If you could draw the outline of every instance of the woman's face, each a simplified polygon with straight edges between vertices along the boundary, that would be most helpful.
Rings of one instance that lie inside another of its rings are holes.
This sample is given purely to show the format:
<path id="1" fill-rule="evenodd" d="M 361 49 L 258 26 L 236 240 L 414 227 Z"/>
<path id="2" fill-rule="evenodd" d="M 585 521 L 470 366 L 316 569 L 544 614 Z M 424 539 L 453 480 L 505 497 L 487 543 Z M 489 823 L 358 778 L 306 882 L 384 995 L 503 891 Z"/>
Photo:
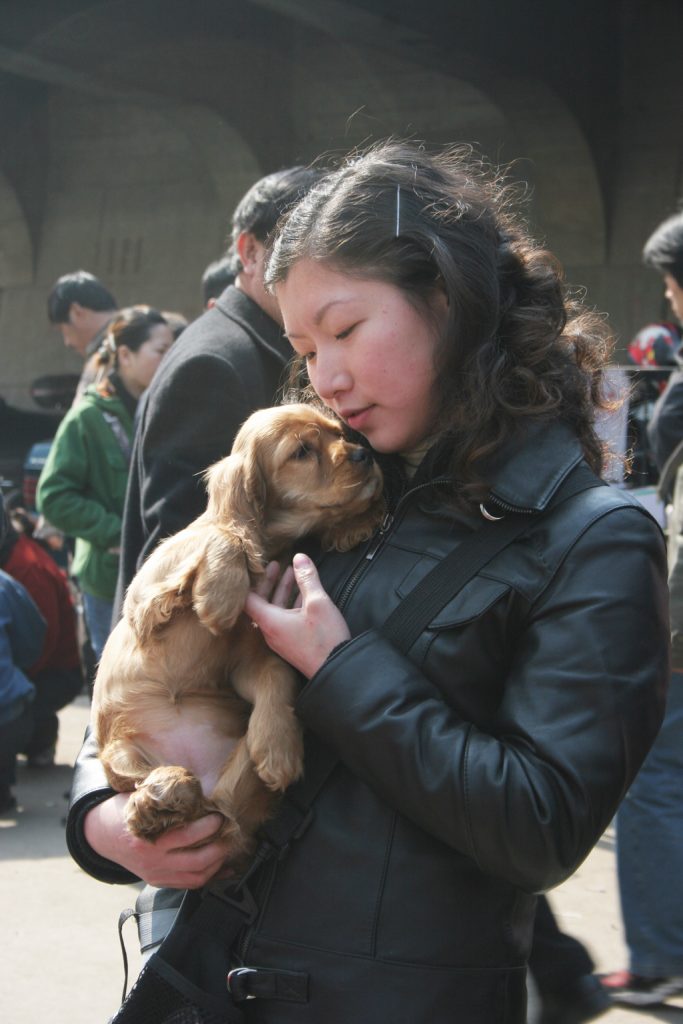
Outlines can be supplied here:
<path id="1" fill-rule="evenodd" d="M 296 352 L 306 358 L 310 380 L 319 397 L 353 429 L 364 435 L 377 452 L 409 452 L 431 435 L 435 420 L 435 348 L 448 311 L 444 294 L 435 292 L 432 316 L 410 304 L 401 288 L 377 280 L 358 278 L 305 258 L 293 265 L 286 279 L 275 289 L 287 335 Z"/>
<path id="2" fill-rule="evenodd" d="M 124 345 L 119 346 L 117 352 L 119 373 L 126 387 L 134 397 L 139 397 L 149 385 L 161 361 L 173 342 L 173 335 L 170 327 L 165 324 L 156 324 L 151 328 L 149 337 L 135 352 Z"/>

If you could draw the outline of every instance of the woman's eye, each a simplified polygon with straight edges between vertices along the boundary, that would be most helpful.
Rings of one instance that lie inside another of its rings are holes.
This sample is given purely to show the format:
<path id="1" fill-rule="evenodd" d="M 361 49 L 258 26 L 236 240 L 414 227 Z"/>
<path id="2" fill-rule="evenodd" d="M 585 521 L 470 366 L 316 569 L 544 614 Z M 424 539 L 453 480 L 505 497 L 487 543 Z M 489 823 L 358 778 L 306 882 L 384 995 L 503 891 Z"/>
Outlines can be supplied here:
<path id="1" fill-rule="evenodd" d="M 345 340 L 351 333 L 354 329 L 356 325 L 354 324 L 335 335 L 336 340 Z"/>

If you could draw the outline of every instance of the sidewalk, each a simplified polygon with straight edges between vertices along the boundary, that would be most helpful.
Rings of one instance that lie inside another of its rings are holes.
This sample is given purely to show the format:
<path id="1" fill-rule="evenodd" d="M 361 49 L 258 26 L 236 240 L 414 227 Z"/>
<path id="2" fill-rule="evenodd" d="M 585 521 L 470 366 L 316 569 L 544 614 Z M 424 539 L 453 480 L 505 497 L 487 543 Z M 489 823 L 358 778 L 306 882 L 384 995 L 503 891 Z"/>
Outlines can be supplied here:
<path id="1" fill-rule="evenodd" d="M 61 714 L 61 731 L 56 768 L 43 772 L 21 768 L 17 793 L 21 810 L 14 816 L 0 818 L 0 889 L 1 923 L 0 1018 L 4 1024 L 33 1024 L 46 1020 L 53 1024 L 104 1024 L 119 1005 L 123 975 L 117 928 L 119 910 L 132 905 L 137 891 L 135 886 L 108 886 L 90 879 L 70 860 L 65 847 L 63 827 L 71 765 L 80 746 L 89 711 L 86 699 L 81 697 Z M 598 970 L 612 970 L 626 965 L 615 885 L 614 836 L 609 830 L 584 865 L 570 881 L 551 894 L 551 901 L 564 929 L 585 941 L 595 959 Z M 599 1019 L 606 1024 L 643 1024 L 655 1021 L 683 1024 L 683 999 L 674 1004 L 643 1013 L 616 1007 Z M 125 928 L 132 980 L 139 969 L 134 923 L 128 922 Z"/>

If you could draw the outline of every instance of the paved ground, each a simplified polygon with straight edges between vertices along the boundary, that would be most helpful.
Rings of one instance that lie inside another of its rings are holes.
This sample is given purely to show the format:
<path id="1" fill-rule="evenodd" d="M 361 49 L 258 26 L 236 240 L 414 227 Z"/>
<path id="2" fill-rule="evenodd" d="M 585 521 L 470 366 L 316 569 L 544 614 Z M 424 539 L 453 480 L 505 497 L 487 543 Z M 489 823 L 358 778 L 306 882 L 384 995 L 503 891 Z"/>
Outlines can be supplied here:
<path id="1" fill-rule="evenodd" d="M 0 1018 L 4 1024 L 105 1024 L 118 1005 L 122 981 L 122 967 L 117 931 L 118 913 L 135 901 L 135 886 L 114 887 L 95 882 L 79 870 L 66 853 L 62 827 L 71 765 L 79 747 L 88 716 L 87 700 L 81 698 L 62 713 L 57 767 L 44 773 L 22 768 L 18 788 L 20 808 L 15 816 L 0 818 Z M 615 884 L 613 835 L 609 830 L 579 872 L 550 897 L 565 929 L 587 943 L 600 970 L 620 968 L 625 961 Z M 683 1024 L 683 999 L 675 1005 L 645 1013 L 615 1007 L 600 1019 L 607 1024 L 642 1024 L 655 1021 Z M 128 921 L 128 944 L 133 978 L 139 968 L 133 923 Z"/>

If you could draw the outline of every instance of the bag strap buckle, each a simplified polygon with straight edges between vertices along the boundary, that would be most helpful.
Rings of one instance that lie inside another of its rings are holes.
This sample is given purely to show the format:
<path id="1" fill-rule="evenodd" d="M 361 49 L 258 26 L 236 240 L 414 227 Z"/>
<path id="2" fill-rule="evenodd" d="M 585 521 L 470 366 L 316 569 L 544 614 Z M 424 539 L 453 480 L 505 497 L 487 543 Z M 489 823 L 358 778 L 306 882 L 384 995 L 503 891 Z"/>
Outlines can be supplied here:
<path id="1" fill-rule="evenodd" d="M 257 969 L 248 967 L 239 967 L 231 969 L 227 975 L 226 982 L 227 989 L 235 1001 L 238 1002 L 256 998 L 256 996 L 248 992 L 245 983 L 244 975 L 253 974 L 257 973 Z"/>
<path id="2" fill-rule="evenodd" d="M 243 916 L 245 924 L 250 925 L 255 921 L 258 914 L 258 908 L 250 890 L 245 884 L 235 888 L 223 888 L 219 886 L 212 886 L 207 888 L 204 893 L 204 900 L 213 897 L 235 910 Z"/>
<path id="3" fill-rule="evenodd" d="M 257 998 L 289 1002 L 306 1003 L 309 998 L 309 976 L 306 972 L 278 970 L 242 966 L 231 969 L 226 978 L 227 988 L 235 1003 Z"/>

